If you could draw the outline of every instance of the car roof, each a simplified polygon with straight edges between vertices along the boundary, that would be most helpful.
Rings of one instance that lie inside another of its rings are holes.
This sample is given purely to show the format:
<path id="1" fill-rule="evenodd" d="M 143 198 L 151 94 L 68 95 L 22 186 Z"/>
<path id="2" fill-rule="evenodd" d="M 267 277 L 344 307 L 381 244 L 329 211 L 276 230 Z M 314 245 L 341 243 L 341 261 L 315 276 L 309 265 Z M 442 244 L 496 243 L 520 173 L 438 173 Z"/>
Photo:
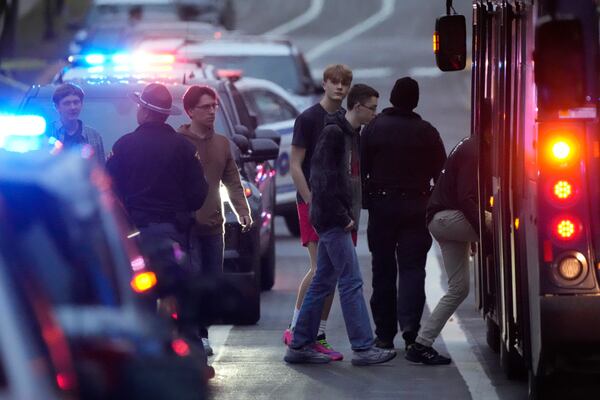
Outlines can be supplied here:
<path id="1" fill-rule="evenodd" d="M 227 56 L 242 56 L 249 55 L 272 56 L 287 56 L 295 53 L 296 51 L 293 45 L 287 40 L 280 38 L 231 34 L 232 35 L 224 35 L 218 39 L 213 39 L 199 40 L 195 42 L 191 42 L 187 44 L 183 43 L 178 50 L 178 54 L 185 54 L 195 55 L 194 53 L 216 56 L 220 55 Z M 151 44 L 144 43 L 145 46 L 150 46 Z"/>
<path id="2" fill-rule="evenodd" d="M 54 77 L 54 82 L 58 83 L 68 81 L 94 81 L 117 82 L 125 80 L 134 81 L 158 81 L 168 83 L 185 83 L 188 77 L 200 76 L 200 79 L 208 77 L 204 70 L 194 63 L 177 63 L 169 65 L 158 65 L 148 68 L 140 68 L 139 72 L 135 66 L 133 71 L 123 70 L 122 66 L 109 65 L 103 66 L 94 66 L 72 65 L 67 66 L 58 74 Z"/>
<path id="3" fill-rule="evenodd" d="M 136 91 L 141 91 L 147 85 L 154 80 L 138 80 L 134 78 L 130 80 L 117 78 L 106 78 L 104 79 L 94 79 L 70 80 L 69 82 L 74 83 L 82 88 L 86 96 L 103 97 L 126 97 L 130 94 Z M 160 83 L 166 86 L 174 97 L 181 97 L 189 85 L 181 83 L 181 81 L 166 81 L 160 80 Z M 43 85 L 34 86 L 38 97 L 51 97 L 59 83 Z M 200 78 L 194 81 L 194 84 L 202 84 L 210 86 L 218 90 L 224 81 Z"/>

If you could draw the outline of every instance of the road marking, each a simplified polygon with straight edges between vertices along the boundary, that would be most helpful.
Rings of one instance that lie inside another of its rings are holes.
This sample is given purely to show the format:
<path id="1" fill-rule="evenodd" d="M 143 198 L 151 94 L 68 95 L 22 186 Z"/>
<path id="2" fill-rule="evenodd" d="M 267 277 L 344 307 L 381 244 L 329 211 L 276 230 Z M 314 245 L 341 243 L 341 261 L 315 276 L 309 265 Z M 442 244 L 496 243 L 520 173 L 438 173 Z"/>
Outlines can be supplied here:
<path id="1" fill-rule="evenodd" d="M 378 12 L 362 22 L 324 42 L 310 50 L 305 55 L 307 60 L 311 62 L 332 49 L 335 48 L 374 27 L 392 15 L 395 7 L 395 0 L 382 0 L 382 4 L 381 8 Z"/>
<path id="2" fill-rule="evenodd" d="M 211 346 L 213 349 L 215 356 L 209 358 L 209 364 L 214 364 L 220 360 L 224 353 L 224 346 L 227 341 L 229 335 L 233 325 L 214 325 L 209 328 L 209 337 Z"/>
<path id="3" fill-rule="evenodd" d="M 493 385 L 478 360 L 473 353 L 472 349 L 467 340 L 466 332 L 461 328 L 460 321 L 457 314 L 454 314 L 442 330 L 441 336 L 452 359 L 454 364 L 465 381 L 473 399 L 492 400 L 498 400 L 499 398 Z M 428 288 L 426 297 L 428 307 L 432 312 L 435 307 L 445 292 L 441 284 L 441 279 L 446 279 L 444 274 L 442 278 L 442 268 L 437 255 L 441 253 L 436 243 L 432 248 L 428 255 L 427 262 L 427 267 L 426 288 Z"/>
<path id="4" fill-rule="evenodd" d="M 441 76 L 444 72 L 440 70 L 436 67 L 413 67 L 409 69 L 409 71 L 408 75 L 414 78 L 417 77 L 424 77 L 435 78 Z"/>
<path id="5" fill-rule="evenodd" d="M 317 18 L 320 14 L 323 8 L 324 4 L 324 0 L 312 0 L 310 6 L 306 12 L 291 20 L 269 31 L 264 33 L 264 35 L 282 35 L 294 30 L 295 30 L 304 25 L 306 25 Z"/>

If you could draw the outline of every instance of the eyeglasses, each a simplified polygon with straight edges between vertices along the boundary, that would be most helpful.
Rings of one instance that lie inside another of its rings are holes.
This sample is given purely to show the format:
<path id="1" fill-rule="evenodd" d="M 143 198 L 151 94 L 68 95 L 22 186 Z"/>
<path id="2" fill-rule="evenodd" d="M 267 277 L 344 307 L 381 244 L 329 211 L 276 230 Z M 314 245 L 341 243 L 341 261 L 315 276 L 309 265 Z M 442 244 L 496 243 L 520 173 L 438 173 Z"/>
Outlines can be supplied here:
<path id="1" fill-rule="evenodd" d="M 198 109 L 204 111 L 212 110 L 216 110 L 219 108 L 219 104 L 215 103 L 211 104 L 207 104 L 194 107 L 196 109 Z"/>
<path id="2" fill-rule="evenodd" d="M 360 103 L 360 105 L 372 111 L 372 112 L 376 112 L 377 106 L 378 105 L 368 106 L 364 104 Z"/>

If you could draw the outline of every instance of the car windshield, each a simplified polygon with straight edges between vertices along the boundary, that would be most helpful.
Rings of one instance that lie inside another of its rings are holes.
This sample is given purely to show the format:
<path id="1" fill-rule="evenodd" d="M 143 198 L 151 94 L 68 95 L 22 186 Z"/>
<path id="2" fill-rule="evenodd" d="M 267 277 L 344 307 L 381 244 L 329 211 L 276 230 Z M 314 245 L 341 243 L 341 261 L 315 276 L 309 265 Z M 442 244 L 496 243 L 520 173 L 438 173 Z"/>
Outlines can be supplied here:
<path id="1" fill-rule="evenodd" d="M 256 78 L 265 79 L 276 83 L 287 90 L 294 93 L 303 93 L 303 82 L 301 81 L 297 67 L 292 56 L 202 56 L 202 61 L 207 64 L 211 64 L 218 68 L 225 69 L 234 69 L 243 71 L 243 75 Z"/>
<path id="2" fill-rule="evenodd" d="M 84 100 L 83 108 L 80 117 L 84 124 L 93 128 L 103 137 L 105 150 L 111 149 L 114 143 L 123 135 L 136 129 L 138 125 L 136 117 L 137 109 L 137 104 L 127 97 L 109 97 L 95 98 L 87 96 Z M 35 97 L 28 100 L 23 111 L 27 113 L 40 114 L 44 116 L 50 124 L 57 124 L 58 116 L 50 98 L 44 97 Z M 219 107 L 215 121 L 215 131 L 227 135 L 229 131 L 221 108 Z M 183 113 L 181 115 L 168 117 L 167 123 L 176 129 L 182 125 L 190 123 L 188 116 Z M 182 108 L 181 99 L 174 104 Z"/>
<path id="3" fill-rule="evenodd" d="M 91 305 L 118 306 L 120 302 L 119 289 L 112 254 L 99 212 L 92 203 L 78 205 L 77 216 L 74 207 L 42 190 L 39 186 L 7 182 L 0 182 L 1 217 L 0 250 L 10 266 L 25 281 L 37 286 L 46 293 L 52 303 L 58 305 Z"/>

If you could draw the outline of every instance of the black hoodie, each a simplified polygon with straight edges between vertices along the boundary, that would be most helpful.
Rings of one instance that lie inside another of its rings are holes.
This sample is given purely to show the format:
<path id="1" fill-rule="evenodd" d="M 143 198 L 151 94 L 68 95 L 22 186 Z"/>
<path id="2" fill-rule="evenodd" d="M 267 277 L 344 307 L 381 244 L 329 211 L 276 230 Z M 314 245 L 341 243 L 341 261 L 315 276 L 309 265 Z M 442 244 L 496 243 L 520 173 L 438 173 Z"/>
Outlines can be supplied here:
<path id="1" fill-rule="evenodd" d="M 346 227 L 352 219 L 357 230 L 361 203 L 361 190 L 358 146 L 359 148 L 359 133 L 350 125 L 342 111 L 327 115 L 325 121 L 325 127 L 319 137 L 312 159 L 310 181 L 312 200 L 310 207 L 310 216 L 311 222 L 317 231 L 322 231 L 337 227 Z"/>

